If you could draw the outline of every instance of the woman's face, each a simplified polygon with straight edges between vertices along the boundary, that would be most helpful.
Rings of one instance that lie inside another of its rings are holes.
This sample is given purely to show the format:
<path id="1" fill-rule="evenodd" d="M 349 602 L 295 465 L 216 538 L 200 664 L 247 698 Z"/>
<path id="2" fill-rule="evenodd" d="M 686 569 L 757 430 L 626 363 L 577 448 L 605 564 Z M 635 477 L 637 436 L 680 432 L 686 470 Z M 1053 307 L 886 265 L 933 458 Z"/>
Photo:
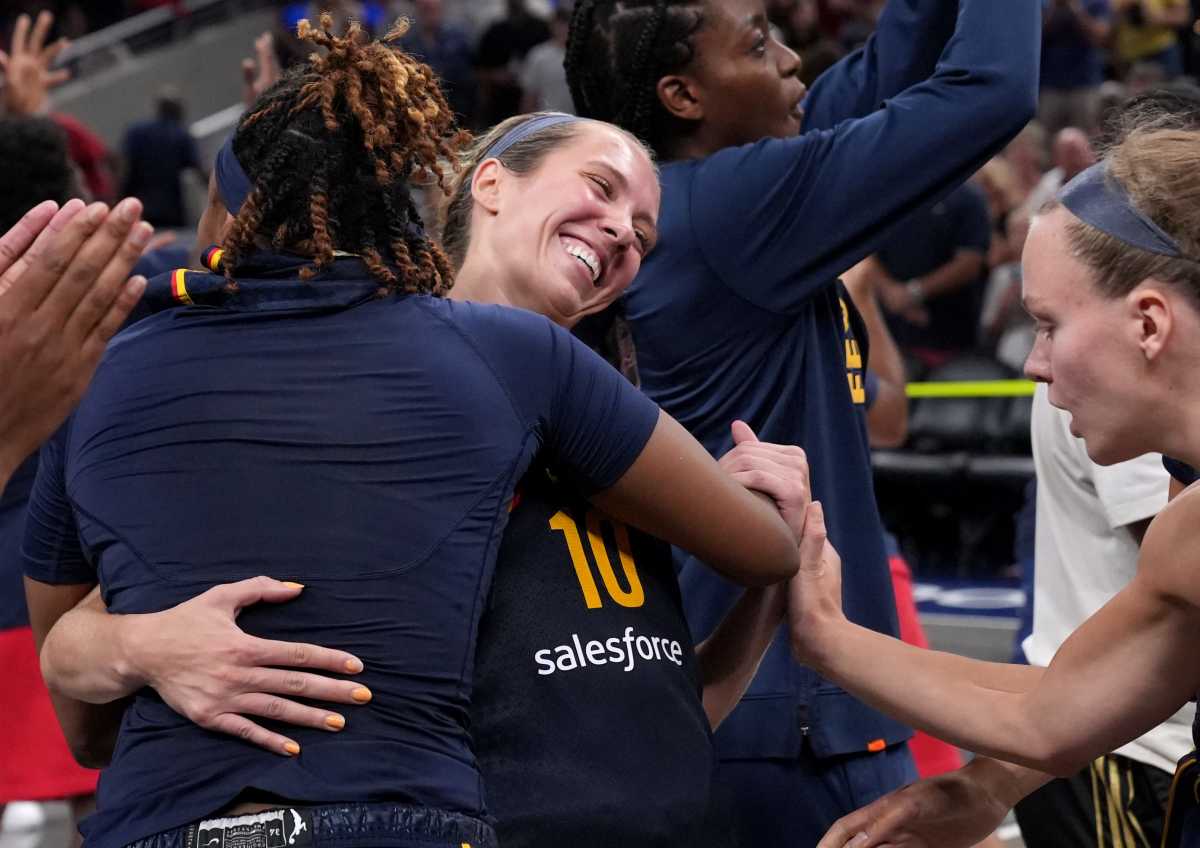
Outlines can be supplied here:
<path id="1" fill-rule="evenodd" d="M 536 170 L 523 176 L 507 171 L 494 159 L 479 167 L 473 185 L 476 209 L 469 253 L 485 250 L 497 276 L 495 282 L 507 303 L 538 312 L 566 328 L 610 305 L 631 283 L 656 241 L 660 193 L 657 175 L 645 150 L 625 134 L 607 125 L 589 122 L 579 125 L 577 136 L 547 155 Z"/>
<path id="2" fill-rule="evenodd" d="M 1088 455 L 1101 466 L 1123 461 L 1155 449 L 1146 426 L 1153 421 L 1149 368 L 1143 345 L 1145 322 L 1139 315 L 1131 296 L 1110 298 L 1097 291 L 1092 270 L 1073 255 L 1066 230 L 1073 216 L 1062 208 L 1035 219 L 1027 237 L 1023 260 L 1023 302 L 1037 324 L 1036 341 L 1024 367 L 1029 378 L 1047 383 L 1050 404 L 1071 413 L 1070 432 L 1085 439 Z"/>
<path id="3" fill-rule="evenodd" d="M 684 75 L 696 86 L 695 94 L 703 110 L 703 122 L 710 127 L 722 146 L 734 146 L 754 142 L 766 137 L 787 138 L 799 134 L 803 116 L 801 105 L 807 90 L 799 77 L 801 63 L 796 53 L 775 39 L 771 33 L 763 0 L 724 0 L 707 3 L 704 13 L 704 25 L 694 36 L 697 57 Z"/>

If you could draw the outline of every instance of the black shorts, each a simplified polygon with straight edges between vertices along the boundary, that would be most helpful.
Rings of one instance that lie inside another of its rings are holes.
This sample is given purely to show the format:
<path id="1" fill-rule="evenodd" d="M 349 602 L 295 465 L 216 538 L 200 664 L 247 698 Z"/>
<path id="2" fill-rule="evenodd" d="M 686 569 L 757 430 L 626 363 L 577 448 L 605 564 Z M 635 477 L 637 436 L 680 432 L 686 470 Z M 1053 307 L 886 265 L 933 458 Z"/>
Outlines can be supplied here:
<path id="1" fill-rule="evenodd" d="M 1160 848 L 1172 774 L 1120 755 L 1110 754 L 1097 759 L 1073 777 L 1055 779 L 1017 804 L 1015 811 L 1026 848 Z"/>

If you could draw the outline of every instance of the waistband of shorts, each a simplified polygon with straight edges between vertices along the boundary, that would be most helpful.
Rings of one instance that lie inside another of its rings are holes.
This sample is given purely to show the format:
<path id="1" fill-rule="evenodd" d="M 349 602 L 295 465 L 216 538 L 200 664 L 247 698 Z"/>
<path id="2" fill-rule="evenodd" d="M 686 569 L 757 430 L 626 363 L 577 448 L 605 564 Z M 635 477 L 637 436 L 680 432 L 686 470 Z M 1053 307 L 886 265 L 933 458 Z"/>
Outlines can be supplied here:
<path id="1" fill-rule="evenodd" d="M 131 844 L 128 848 L 332 848 L 496 848 L 498 844 L 494 829 L 483 820 L 445 810 L 385 802 L 282 806 L 257 813 L 208 819 L 151 836 Z"/>

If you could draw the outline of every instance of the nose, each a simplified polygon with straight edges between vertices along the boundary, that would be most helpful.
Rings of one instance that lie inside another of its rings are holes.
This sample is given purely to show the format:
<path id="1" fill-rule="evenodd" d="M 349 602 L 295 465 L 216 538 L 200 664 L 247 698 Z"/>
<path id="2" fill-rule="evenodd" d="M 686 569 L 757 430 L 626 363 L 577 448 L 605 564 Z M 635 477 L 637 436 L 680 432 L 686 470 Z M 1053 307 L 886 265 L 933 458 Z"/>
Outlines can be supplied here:
<path id="1" fill-rule="evenodd" d="M 776 47 L 780 52 L 780 56 L 777 62 L 777 66 L 781 77 L 786 78 L 795 77 L 799 75 L 802 64 L 802 60 L 799 54 L 786 45 L 774 39 Z"/>
<path id="2" fill-rule="evenodd" d="M 1046 345 L 1040 334 L 1029 354 L 1024 365 L 1025 374 L 1030 380 L 1049 384 L 1052 380 L 1052 374 Z"/>
<path id="3" fill-rule="evenodd" d="M 636 237 L 632 222 L 627 222 L 611 219 L 601 224 L 601 230 L 610 242 L 619 248 L 630 247 L 634 242 Z"/>

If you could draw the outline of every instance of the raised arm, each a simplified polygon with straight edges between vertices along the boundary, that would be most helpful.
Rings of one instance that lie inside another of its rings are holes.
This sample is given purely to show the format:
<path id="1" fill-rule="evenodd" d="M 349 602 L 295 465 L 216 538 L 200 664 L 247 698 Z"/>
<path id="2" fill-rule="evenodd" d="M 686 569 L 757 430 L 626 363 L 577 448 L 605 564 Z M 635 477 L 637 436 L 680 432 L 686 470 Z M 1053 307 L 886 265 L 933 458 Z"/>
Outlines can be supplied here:
<path id="1" fill-rule="evenodd" d="M 904 91 L 868 116 L 787 140 L 770 139 L 748 146 L 724 150 L 695 165 L 691 186 L 693 225 L 708 262 L 730 288 L 762 308 L 786 312 L 800 307 L 814 290 L 878 249 L 887 239 L 890 225 L 960 185 L 1027 123 L 1036 110 L 1041 0 L 962 0 L 955 31 L 930 78 Z M 738 221 L 738 240 L 728 239 L 729 222 Z M 704 202 L 710 197 L 722 197 L 720 205 Z"/>
<path id="2" fill-rule="evenodd" d="M 615 518 L 687 550 L 730 579 L 743 585 L 766 586 L 792 577 L 799 567 L 797 540 L 772 503 L 749 492 L 718 466 L 701 445 L 668 414 L 660 412 L 657 424 L 639 456 L 614 485 L 592 497 L 593 502 Z"/>
<path id="3" fill-rule="evenodd" d="M 820 553 L 823 529 L 807 525 L 802 550 L 803 569 L 793 599 L 793 643 L 800 658 L 840 685 L 883 711 L 968 749 L 1044 772 L 1069 776 L 1099 753 L 1110 751 L 1162 722 L 1191 697 L 1199 682 L 1192 656 L 1200 615 L 1191 576 L 1200 565 L 1200 555 L 1187 540 L 1200 514 L 1200 498 L 1183 497 L 1164 510 L 1147 535 L 1135 580 L 1067 639 L 1047 670 L 987 663 L 916 649 L 847 622 L 840 612 L 840 563 L 828 543 Z M 809 511 L 815 522 L 821 510 L 814 508 Z"/>
<path id="4" fill-rule="evenodd" d="M 953 32 L 959 4 L 958 0 L 892 0 L 885 5 L 874 32 L 863 47 L 842 59 L 818 77 L 805 100 L 804 131 L 830 129 L 842 121 L 867 115 L 879 108 L 885 100 L 929 77 Z"/>

